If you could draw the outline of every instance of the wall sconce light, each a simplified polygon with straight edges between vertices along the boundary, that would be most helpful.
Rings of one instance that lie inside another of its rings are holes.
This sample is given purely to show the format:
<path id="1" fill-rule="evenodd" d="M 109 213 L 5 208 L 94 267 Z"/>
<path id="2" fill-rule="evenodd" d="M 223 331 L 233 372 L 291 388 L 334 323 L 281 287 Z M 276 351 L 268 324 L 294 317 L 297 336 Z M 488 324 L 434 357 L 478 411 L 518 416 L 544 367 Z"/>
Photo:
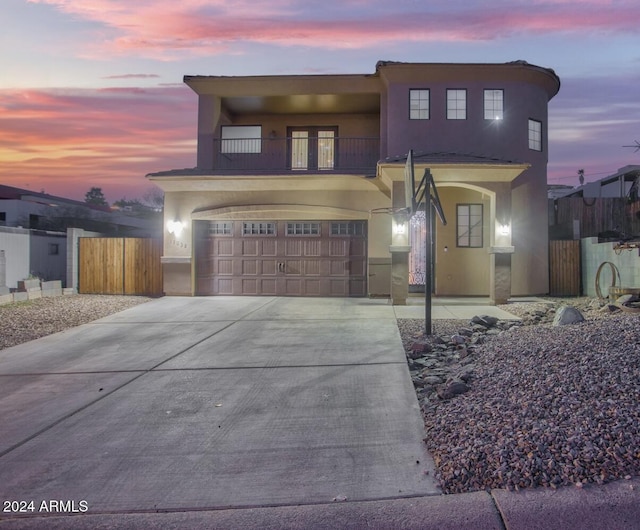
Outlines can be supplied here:
<path id="1" fill-rule="evenodd" d="M 398 235 L 402 235 L 405 234 L 406 230 L 406 224 L 404 221 L 400 221 L 396 220 L 394 223 L 394 227 L 393 228 L 394 234 Z"/>
<path id="2" fill-rule="evenodd" d="M 509 224 L 501 224 L 500 227 L 499 231 L 500 235 L 505 236 L 506 236 L 510 235 L 511 231 L 511 228 Z"/>
<path id="3" fill-rule="evenodd" d="M 183 223 L 179 220 L 175 219 L 177 220 L 169 221 L 167 223 L 167 228 L 168 232 L 176 237 L 179 237 L 184 227 Z"/>

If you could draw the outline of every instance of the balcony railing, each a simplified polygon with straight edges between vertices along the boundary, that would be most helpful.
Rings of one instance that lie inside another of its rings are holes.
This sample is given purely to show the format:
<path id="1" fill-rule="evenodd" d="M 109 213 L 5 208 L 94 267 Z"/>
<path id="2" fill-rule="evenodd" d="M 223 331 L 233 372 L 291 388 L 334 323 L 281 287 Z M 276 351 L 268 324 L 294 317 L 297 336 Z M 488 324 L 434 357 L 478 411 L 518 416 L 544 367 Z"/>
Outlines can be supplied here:
<path id="1" fill-rule="evenodd" d="M 380 138 L 362 137 L 317 137 L 303 138 L 296 137 L 280 138 L 264 137 L 262 138 L 230 139 L 215 139 L 213 149 L 213 173 L 236 174 L 242 172 L 271 174 L 285 172 L 374 173 L 380 154 Z"/>

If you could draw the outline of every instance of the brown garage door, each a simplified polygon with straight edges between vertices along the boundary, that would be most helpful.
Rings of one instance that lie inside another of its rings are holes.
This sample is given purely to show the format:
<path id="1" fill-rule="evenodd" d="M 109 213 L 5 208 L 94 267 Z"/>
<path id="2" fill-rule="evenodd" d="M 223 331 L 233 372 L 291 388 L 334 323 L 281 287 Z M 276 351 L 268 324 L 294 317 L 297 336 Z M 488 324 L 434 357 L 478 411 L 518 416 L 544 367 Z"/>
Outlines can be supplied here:
<path id="1" fill-rule="evenodd" d="M 196 292 L 200 295 L 266 295 L 289 296 L 365 296 L 367 291 L 366 278 L 366 221 L 198 221 L 196 225 L 197 252 L 196 257 Z"/>

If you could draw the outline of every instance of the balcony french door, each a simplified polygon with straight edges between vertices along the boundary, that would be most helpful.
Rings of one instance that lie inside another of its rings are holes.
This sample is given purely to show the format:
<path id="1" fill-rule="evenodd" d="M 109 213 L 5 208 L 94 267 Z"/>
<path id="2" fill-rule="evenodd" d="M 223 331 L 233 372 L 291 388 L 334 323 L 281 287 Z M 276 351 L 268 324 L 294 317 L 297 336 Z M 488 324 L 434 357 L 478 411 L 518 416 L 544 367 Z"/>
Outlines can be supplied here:
<path id="1" fill-rule="evenodd" d="M 289 139 L 289 162 L 291 170 L 331 170 L 335 168 L 337 127 L 289 127 L 287 135 Z"/>

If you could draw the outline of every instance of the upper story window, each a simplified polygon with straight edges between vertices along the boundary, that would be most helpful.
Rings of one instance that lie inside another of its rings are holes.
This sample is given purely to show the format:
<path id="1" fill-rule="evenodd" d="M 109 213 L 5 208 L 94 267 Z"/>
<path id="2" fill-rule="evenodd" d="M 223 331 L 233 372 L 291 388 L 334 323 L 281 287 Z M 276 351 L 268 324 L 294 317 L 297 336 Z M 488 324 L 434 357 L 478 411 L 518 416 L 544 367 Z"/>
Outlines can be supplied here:
<path id="1" fill-rule="evenodd" d="M 261 126 L 222 126 L 221 131 L 221 153 L 261 153 Z"/>
<path id="2" fill-rule="evenodd" d="M 504 91 L 501 89 L 489 89 L 484 91 L 484 119 L 489 120 L 499 120 L 503 119 L 503 113 Z"/>
<path id="3" fill-rule="evenodd" d="M 409 93 L 409 118 L 412 120 L 426 120 L 430 119 L 429 111 L 430 101 L 430 93 L 429 89 L 411 89 Z"/>
<path id="4" fill-rule="evenodd" d="M 528 122 L 528 144 L 530 149 L 538 151 L 542 151 L 542 124 L 540 121 L 529 119 Z"/>
<path id="5" fill-rule="evenodd" d="M 467 104 L 466 106 L 467 93 L 466 89 L 447 89 L 447 119 L 454 120 L 462 120 L 466 119 Z"/>

